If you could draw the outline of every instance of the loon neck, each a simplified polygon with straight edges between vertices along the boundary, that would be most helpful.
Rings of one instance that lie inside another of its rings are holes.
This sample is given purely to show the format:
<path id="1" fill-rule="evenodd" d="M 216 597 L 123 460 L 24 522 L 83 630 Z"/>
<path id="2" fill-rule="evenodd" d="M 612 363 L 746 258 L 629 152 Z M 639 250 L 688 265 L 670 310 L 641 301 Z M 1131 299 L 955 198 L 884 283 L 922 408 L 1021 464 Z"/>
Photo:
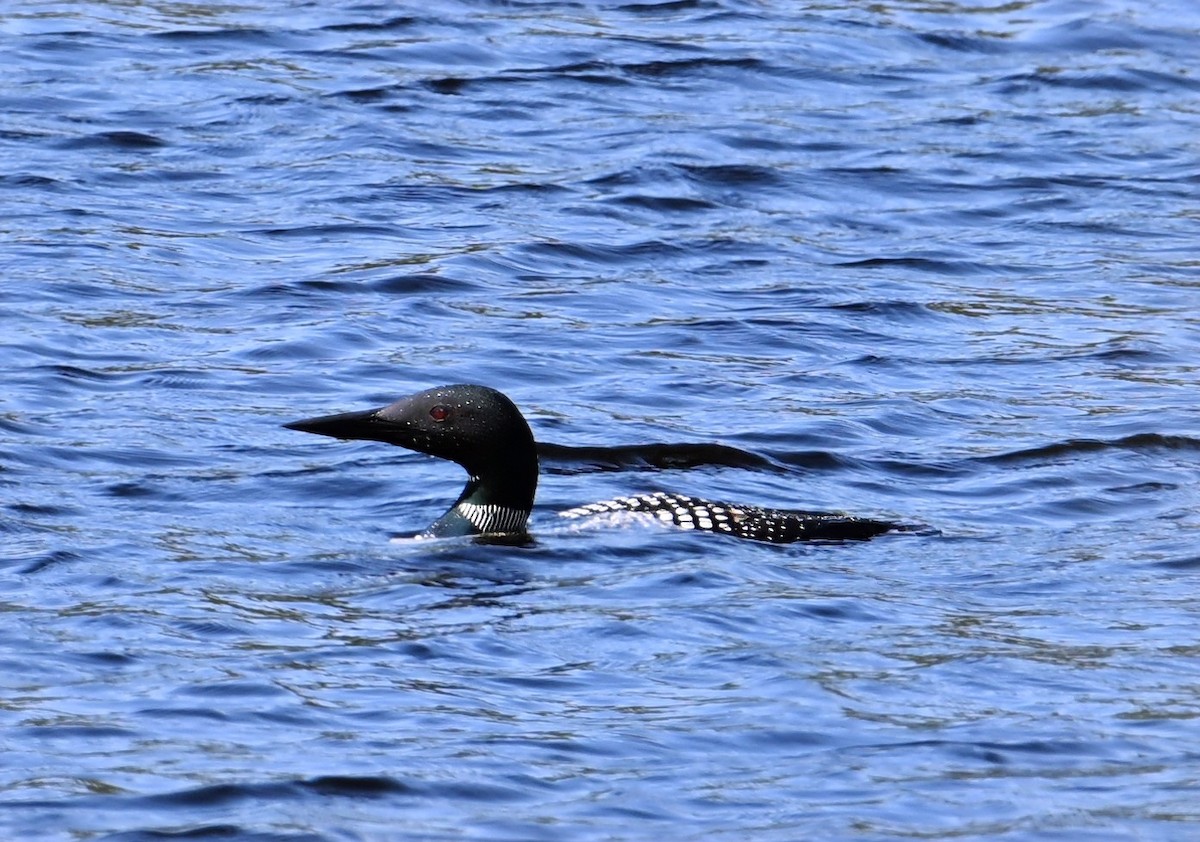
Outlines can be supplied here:
<path id="1" fill-rule="evenodd" d="M 487 477 L 472 475 L 454 505 L 422 534 L 433 537 L 446 537 L 471 535 L 524 534 L 533 505 L 538 475 L 537 453 L 531 448 L 526 458 L 505 466 L 502 470 L 491 470 Z"/>

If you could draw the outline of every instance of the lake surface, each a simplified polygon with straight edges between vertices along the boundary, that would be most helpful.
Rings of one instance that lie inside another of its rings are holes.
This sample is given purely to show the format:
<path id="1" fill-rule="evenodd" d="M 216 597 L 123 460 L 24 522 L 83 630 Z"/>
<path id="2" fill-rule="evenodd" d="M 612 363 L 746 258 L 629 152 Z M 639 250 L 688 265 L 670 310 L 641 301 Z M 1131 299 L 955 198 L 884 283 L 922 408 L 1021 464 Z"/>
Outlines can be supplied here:
<path id="1" fill-rule="evenodd" d="M 0 230 L 0 571 L 0 835 L 13 839 L 483 840 L 1192 839 L 1200 837 L 1200 493 L 1200 149 L 1199 6 L 1174 2 L 616 3 L 81 3 L 7 3 L 0 12 Z M 452 382 L 483 382 L 510 394 L 549 445 L 528 547 L 389 540 L 424 528 L 452 502 L 465 477 L 458 466 L 384 445 L 308 437 L 279 426 L 301 417 L 378 406 L 413 391 Z M 731 501 L 889 517 L 929 528 L 859 543 L 770 545 L 658 528 L 565 529 L 554 512 L 614 495 L 661 489 Z M 647 444 L 721 444 L 746 458 L 676 463 L 595 456 Z"/>

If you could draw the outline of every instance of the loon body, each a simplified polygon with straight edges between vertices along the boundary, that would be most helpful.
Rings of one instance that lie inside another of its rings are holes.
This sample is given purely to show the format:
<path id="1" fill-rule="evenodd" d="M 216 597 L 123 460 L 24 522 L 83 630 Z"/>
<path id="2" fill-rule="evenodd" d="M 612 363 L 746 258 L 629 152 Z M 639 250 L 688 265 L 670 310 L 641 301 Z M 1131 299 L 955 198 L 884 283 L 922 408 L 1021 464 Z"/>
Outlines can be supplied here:
<path id="1" fill-rule="evenodd" d="M 524 535 L 534 501 L 539 469 L 535 439 L 525 419 L 510 398 L 486 386 L 459 384 L 435 388 L 405 397 L 383 408 L 318 417 L 285 424 L 287 428 L 339 438 L 380 441 L 453 461 L 465 468 L 470 478 L 454 505 L 419 537 Z M 863 540 L 898 527 L 893 523 L 839 515 L 772 509 L 715 502 L 660 492 L 613 499 L 563 511 L 560 516 L 576 518 L 625 513 L 686 528 L 715 532 L 758 541 L 789 543 L 802 540 Z"/>

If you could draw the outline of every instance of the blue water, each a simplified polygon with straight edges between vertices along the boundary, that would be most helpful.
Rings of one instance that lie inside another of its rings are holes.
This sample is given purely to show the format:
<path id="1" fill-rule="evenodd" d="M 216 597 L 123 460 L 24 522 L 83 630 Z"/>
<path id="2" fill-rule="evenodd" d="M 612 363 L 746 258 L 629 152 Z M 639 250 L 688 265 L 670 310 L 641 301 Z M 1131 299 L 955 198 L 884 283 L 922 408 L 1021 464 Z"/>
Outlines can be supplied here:
<path id="1" fill-rule="evenodd" d="M 1200 835 L 1200 549 L 1200 261 L 1200 86 L 1195 71 L 1200 8 L 1177 2 L 815 3 L 111 3 L 9 3 L 0 10 L 0 374 L 0 835 L 14 839 L 488 840 L 1191 839 Z M 678 466 L 564 457 L 545 460 L 531 547 L 388 541 L 429 524 L 456 496 L 464 476 L 457 466 L 379 444 L 321 439 L 280 428 L 287 420 L 379 405 L 412 391 L 463 380 L 501 388 L 523 408 L 540 441 L 571 447 L 715 443 L 748 458 Z M 662 490 L 789 508 L 832 509 L 930 526 L 864 543 L 775 546 L 655 528 L 562 530 L 553 511 L 626 492 Z"/>

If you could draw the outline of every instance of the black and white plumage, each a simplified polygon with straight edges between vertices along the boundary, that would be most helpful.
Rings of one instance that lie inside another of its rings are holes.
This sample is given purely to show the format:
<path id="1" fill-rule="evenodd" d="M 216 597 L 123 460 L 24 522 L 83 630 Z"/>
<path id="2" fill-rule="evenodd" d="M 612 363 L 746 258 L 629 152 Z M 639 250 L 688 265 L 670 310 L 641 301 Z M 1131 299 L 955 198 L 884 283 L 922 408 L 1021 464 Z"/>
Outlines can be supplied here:
<path id="1" fill-rule="evenodd" d="M 515 404 L 503 394 L 486 386 L 459 384 L 427 390 L 399 400 L 383 408 L 314 418 L 285 424 L 292 429 L 340 438 L 381 441 L 458 462 L 470 475 L 462 493 L 450 509 L 422 533 L 421 537 L 524 535 L 535 497 L 538 474 L 537 448 L 531 430 Z M 675 525 L 680 528 L 713 532 L 757 541 L 787 543 L 805 540 L 863 540 L 898 527 L 895 523 L 833 514 L 775 509 L 711 501 L 659 491 L 594 503 L 560 512 L 564 518 L 578 518 L 621 514 Z"/>
<path id="2" fill-rule="evenodd" d="M 774 543 L 790 543 L 806 540 L 859 540 L 872 537 L 893 527 L 890 523 L 827 513 L 774 509 L 747 505 L 716 502 L 690 496 L 661 492 L 655 492 L 593 503 L 559 512 L 560 516 L 571 518 L 593 517 L 616 513 L 628 513 L 681 528 L 716 532 L 753 540 Z"/>

